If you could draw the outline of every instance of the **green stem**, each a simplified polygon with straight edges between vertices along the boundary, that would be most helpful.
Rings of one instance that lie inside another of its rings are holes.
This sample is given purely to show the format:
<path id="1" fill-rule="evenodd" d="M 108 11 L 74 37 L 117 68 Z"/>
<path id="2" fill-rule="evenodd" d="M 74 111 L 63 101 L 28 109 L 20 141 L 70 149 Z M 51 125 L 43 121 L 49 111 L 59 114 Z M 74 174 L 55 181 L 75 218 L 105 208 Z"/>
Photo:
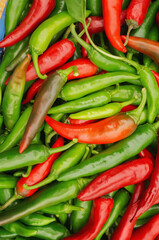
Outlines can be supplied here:
<path id="1" fill-rule="evenodd" d="M 28 166 L 26 173 L 23 173 L 22 176 L 23 177 L 25 178 L 29 176 L 32 169 L 32 166 Z"/>
<path id="2" fill-rule="evenodd" d="M 136 101 L 137 97 L 134 97 L 133 99 L 120 103 L 120 104 L 122 108 L 131 104 L 135 101 Z"/>
<path id="3" fill-rule="evenodd" d="M 76 66 L 72 66 L 64 70 L 57 70 L 57 71 L 65 81 L 67 81 L 67 77 L 71 72 L 75 72 L 73 74 L 74 76 L 78 76 L 79 75 L 78 68 Z"/>
<path id="4" fill-rule="evenodd" d="M 53 136 L 54 137 L 57 133 L 54 131 L 53 130 L 50 134 L 46 135 L 45 139 L 45 143 L 48 147 L 50 143 L 50 142 Z"/>
<path id="5" fill-rule="evenodd" d="M 70 27 L 68 27 L 62 38 L 63 39 L 69 38 L 68 37 L 71 31 Z"/>
<path id="6" fill-rule="evenodd" d="M 87 159 L 90 149 L 87 145 L 85 153 L 81 161 L 82 162 L 86 160 L 84 159 Z"/>
<path id="7" fill-rule="evenodd" d="M 18 199 L 22 199 L 22 196 L 18 195 L 16 195 L 16 194 L 12 196 L 4 205 L 0 207 L 0 211 L 4 210 L 5 209 L 15 201 Z"/>
<path id="8" fill-rule="evenodd" d="M 132 52 L 128 52 L 127 55 L 127 59 L 132 60 L 133 54 Z"/>
<path id="9" fill-rule="evenodd" d="M 43 76 L 40 72 L 40 71 L 38 63 L 38 55 L 33 49 L 32 52 L 32 58 L 35 70 L 37 74 L 40 79 L 46 79 L 47 77 L 47 76 L 45 73 Z"/>
<path id="10" fill-rule="evenodd" d="M 128 28 L 126 39 L 124 45 L 125 47 L 127 45 L 129 38 L 130 33 L 133 28 L 133 25 L 130 25 Z"/>
<path id="11" fill-rule="evenodd" d="M 72 141 L 65 145 L 61 147 L 53 148 L 49 148 L 48 151 L 50 155 L 55 153 L 64 151 L 68 149 L 78 142 L 78 141 L 76 138 L 72 140 Z"/>

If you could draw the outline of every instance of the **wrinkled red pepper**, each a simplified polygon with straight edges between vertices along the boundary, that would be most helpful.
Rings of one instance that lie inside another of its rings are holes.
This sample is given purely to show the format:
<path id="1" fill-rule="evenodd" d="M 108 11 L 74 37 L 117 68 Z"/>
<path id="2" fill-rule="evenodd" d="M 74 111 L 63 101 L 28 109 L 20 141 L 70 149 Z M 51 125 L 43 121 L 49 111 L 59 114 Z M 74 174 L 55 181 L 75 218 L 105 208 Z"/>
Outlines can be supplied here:
<path id="1" fill-rule="evenodd" d="M 123 0 L 102 0 L 103 11 L 104 25 L 106 34 L 110 42 L 114 48 L 125 53 L 127 50 L 122 42 L 120 35 L 120 19 L 122 4 Z"/>
<path id="2" fill-rule="evenodd" d="M 127 44 L 128 46 L 146 55 L 153 59 L 158 65 L 159 63 L 159 42 L 158 42 L 148 39 L 138 37 L 134 37 L 130 36 Z M 124 42 L 126 40 L 126 36 L 122 35 L 121 37 Z"/>
<path id="3" fill-rule="evenodd" d="M 0 48 L 8 47 L 13 45 L 27 37 L 41 22 L 47 18 L 54 8 L 56 4 L 55 0 L 34 0 L 32 6 L 29 11 L 28 14 L 24 19 L 19 26 L 3 39 L 0 43 Z"/>
<path id="4" fill-rule="evenodd" d="M 129 221 L 131 220 L 133 216 L 136 211 L 137 206 L 134 206 L 134 203 L 140 199 L 143 193 L 145 187 L 143 182 L 136 184 L 135 190 L 133 194 L 129 205 L 125 213 L 119 223 L 119 224 L 115 230 L 111 238 L 111 240 L 130 240 L 131 238 L 132 232 L 137 220 L 137 218 L 134 218 L 133 221 Z"/>
<path id="5" fill-rule="evenodd" d="M 131 240 L 154 240 L 159 234 L 159 214 L 156 214 L 155 216 L 150 219 L 147 223 L 140 227 L 135 230 L 132 235 Z"/>
<path id="6" fill-rule="evenodd" d="M 123 164 L 108 170 L 104 172 L 95 178 L 78 196 L 78 199 L 82 201 L 86 201 L 94 199 L 104 195 L 112 192 L 121 188 L 129 185 L 138 183 L 143 181 L 149 177 L 153 169 L 153 164 L 151 159 L 147 158 L 142 158 L 134 160 L 127 162 Z"/>
<path id="7" fill-rule="evenodd" d="M 111 198 L 106 199 L 104 198 L 99 198 L 94 200 L 93 205 L 89 219 L 85 226 L 78 232 L 75 234 L 74 234 L 71 236 L 64 238 L 64 240 L 93 240 L 98 234 L 107 220 L 110 214 L 114 204 L 114 200 Z"/>

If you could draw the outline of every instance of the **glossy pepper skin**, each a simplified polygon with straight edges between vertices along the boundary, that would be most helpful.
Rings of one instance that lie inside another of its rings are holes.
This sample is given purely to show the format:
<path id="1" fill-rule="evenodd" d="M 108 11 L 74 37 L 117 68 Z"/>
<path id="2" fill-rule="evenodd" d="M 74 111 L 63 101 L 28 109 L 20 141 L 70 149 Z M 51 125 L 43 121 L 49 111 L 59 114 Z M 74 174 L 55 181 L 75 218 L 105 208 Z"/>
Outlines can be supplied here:
<path id="1" fill-rule="evenodd" d="M 119 189 L 125 186 L 138 183 L 142 181 L 143 181 L 149 177 L 153 169 L 153 164 L 150 158 L 143 158 L 141 159 L 136 159 L 118 166 L 107 171 L 103 173 L 94 179 L 78 196 L 78 200 L 85 201 L 92 200 L 96 198 L 104 195 Z"/>
<path id="2" fill-rule="evenodd" d="M 21 15 L 28 1 L 27 0 L 21 1 L 13 0 L 9 0 L 7 4 L 5 16 L 5 27 L 6 35 L 7 35 L 15 29 L 18 23 L 19 18 Z"/>
<path id="3" fill-rule="evenodd" d="M 159 63 L 159 42 L 148 39 L 136 37 L 130 36 L 128 41 L 127 45 L 132 48 L 135 49 L 140 52 L 148 56 L 154 60 L 158 65 Z M 125 41 L 126 37 L 127 36 L 121 36 L 122 40 Z"/>
<path id="4" fill-rule="evenodd" d="M 39 90 L 44 81 L 45 80 L 39 79 L 37 81 L 33 83 L 27 93 L 26 97 L 23 101 L 22 104 L 26 104 L 30 102 L 34 97 Z"/>
<path id="5" fill-rule="evenodd" d="M 94 200 L 92 209 L 91 214 L 87 223 L 86 224 L 80 231 L 73 235 L 63 239 L 66 240 L 82 240 L 80 239 L 87 240 L 91 240 L 95 238 L 100 231 L 104 224 L 107 220 L 109 216 L 114 204 L 114 200 L 110 198 L 107 199 L 103 198 L 99 198 Z"/>
<path id="6" fill-rule="evenodd" d="M 8 188 L 14 188 L 16 184 L 17 180 L 17 178 L 13 176 L 1 173 L 0 176 L 0 188 L 5 188 L 3 189 Z"/>
<path id="7" fill-rule="evenodd" d="M 8 47 L 13 45 L 22 40 L 30 34 L 39 24 L 40 23 L 49 15 L 55 6 L 55 0 L 34 0 L 32 6 L 29 11 L 28 15 L 24 19 L 20 25 L 13 31 L 0 42 L 0 47 Z"/>
<path id="8" fill-rule="evenodd" d="M 60 13 L 63 11 L 67 11 L 66 2 L 65 0 L 58 0 L 57 2 L 56 0 L 56 5 L 54 9 L 49 16 L 50 17 L 51 17 Z"/>
<path id="9" fill-rule="evenodd" d="M 58 181 L 67 181 L 71 179 L 75 179 L 82 176 L 91 176 L 96 174 L 102 172 L 119 165 L 128 159 L 135 156 L 140 152 L 146 147 L 150 145 L 156 137 L 156 133 L 157 133 L 153 125 L 148 124 L 144 124 L 144 125 L 138 127 L 134 133 L 127 138 L 122 140 L 118 143 L 114 144 L 110 147 L 97 155 L 92 157 L 72 168 L 66 172 L 62 174 L 61 175 L 58 179 Z"/>
<path id="10" fill-rule="evenodd" d="M 143 193 L 144 189 L 144 184 L 143 182 L 136 184 L 135 190 L 133 194 L 129 205 L 127 209 L 119 223 L 119 224 L 115 230 L 111 238 L 111 240 L 123 239 L 124 240 L 130 240 L 132 235 L 133 229 L 137 220 L 137 218 L 133 219 L 133 221 L 130 221 L 130 220 L 134 214 L 136 210 L 136 207 L 134 207 L 134 203 L 136 203 L 136 201 L 140 200 L 141 197 Z"/>
<path id="11" fill-rule="evenodd" d="M 159 234 L 159 230 L 158 226 L 159 222 L 159 214 L 156 214 L 155 216 L 151 218 L 148 222 L 141 227 L 140 227 L 134 231 L 132 235 L 131 240 L 141 239 L 148 240 L 154 240 Z"/>
<path id="12" fill-rule="evenodd" d="M 39 191 L 29 198 L 27 198 L 21 202 L 9 211 L 3 211 L 3 213 L 0 213 L 0 224 L 1 226 L 8 223 L 16 221 L 22 217 L 38 211 L 44 208 L 58 204 L 76 198 L 78 194 L 91 180 L 91 179 L 86 178 L 88 179 L 82 178 L 84 179 L 79 179 L 77 180 L 60 183 L 51 184 L 40 191 Z"/>
<path id="13" fill-rule="evenodd" d="M 37 213 L 33 213 L 20 219 L 20 223 L 21 222 L 27 225 L 32 226 L 44 226 L 55 221 L 55 218 L 48 217 L 44 215 Z"/>
<path id="14" fill-rule="evenodd" d="M 100 0 L 87 0 L 87 9 L 89 9 L 90 10 L 92 15 L 95 16 L 101 16 L 102 14 L 102 1 Z"/>
<path id="15" fill-rule="evenodd" d="M 8 84 L 4 93 L 2 105 L 2 109 L 4 118 L 4 123 L 6 127 L 10 130 L 12 129 L 19 118 L 20 115 L 21 103 L 24 91 L 25 84 L 25 80 L 26 72 L 28 66 L 31 60 L 31 56 L 28 54 L 26 58 L 24 60 L 15 70 Z"/>
<path id="16" fill-rule="evenodd" d="M 113 47 L 114 47 L 118 50 L 125 53 L 127 51 L 125 47 L 122 42 L 120 35 L 120 17 L 122 5 L 122 0 L 102 0 L 103 12 L 104 21 L 105 31 L 108 38 Z"/>

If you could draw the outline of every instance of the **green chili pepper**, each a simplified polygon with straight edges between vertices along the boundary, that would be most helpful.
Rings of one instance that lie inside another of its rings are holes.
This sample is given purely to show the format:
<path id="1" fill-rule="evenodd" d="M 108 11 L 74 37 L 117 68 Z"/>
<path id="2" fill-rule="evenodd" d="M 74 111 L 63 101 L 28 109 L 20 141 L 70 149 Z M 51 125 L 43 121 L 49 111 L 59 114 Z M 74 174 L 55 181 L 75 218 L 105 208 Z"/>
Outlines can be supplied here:
<path id="1" fill-rule="evenodd" d="M 24 9 L 21 14 L 18 20 L 18 22 L 17 24 L 18 26 L 27 15 L 32 5 L 32 0 L 28 0 L 24 8 Z"/>
<path id="2" fill-rule="evenodd" d="M 112 103 L 96 108 L 94 108 L 86 110 L 73 114 L 70 115 L 70 118 L 75 119 L 89 120 L 96 119 L 106 118 L 114 115 L 120 112 L 122 108 L 133 103 L 135 99 L 132 99 L 126 102 L 120 103 L 117 102 L 113 103 Z"/>
<path id="3" fill-rule="evenodd" d="M 60 214 L 67 213 L 67 214 L 72 212 L 73 211 L 83 211 L 84 209 L 80 207 L 68 204 L 69 203 L 59 203 L 61 204 L 51 206 L 46 208 L 41 209 L 41 212 L 49 214 L 59 215 Z"/>
<path id="4" fill-rule="evenodd" d="M 27 0 L 22 0 L 24 1 L 18 0 L 9 0 L 7 4 L 5 16 L 5 27 L 6 35 L 7 35 L 16 28 L 18 21 L 18 20 L 24 9 L 26 4 L 29 1 Z"/>
<path id="5" fill-rule="evenodd" d="M 16 233 L 12 233 L 2 228 L 0 228 L 0 240 L 5 239 L 3 240 L 12 239 L 18 235 Z"/>
<path id="6" fill-rule="evenodd" d="M 33 213 L 20 219 L 21 222 L 27 225 L 36 226 L 44 226 L 49 224 L 55 221 L 55 218 L 52 218 L 44 216 L 41 214 L 35 213 Z"/>
<path id="7" fill-rule="evenodd" d="M 17 145 L 21 139 L 24 133 L 26 125 L 27 125 L 27 121 L 28 121 L 30 114 L 32 110 L 32 108 L 31 106 L 29 107 L 23 112 L 21 116 L 16 123 L 9 135 L 8 135 L 3 143 L 3 144 L 0 145 L 0 153 L 8 150 Z"/>
<path id="8" fill-rule="evenodd" d="M 159 73 L 159 65 L 157 65 L 154 61 L 150 64 L 149 69 L 153 70 L 158 73 Z"/>
<path id="9" fill-rule="evenodd" d="M 138 127 L 136 131 L 131 135 L 125 139 L 124 139 L 108 148 L 104 151 L 81 163 L 62 174 L 61 175 L 58 179 L 58 181 L 65 181 L 83 176 L 89 176 L 105 171 L 118 165 L 122 163 L 128 159 L 136 155 L 142 150 L 151 144 L 156 137 L 156 131 L 158 128 L 159 123 L 157 122 L 158 123 L 152 125 L 148 124 L 143 125 Z"/>
<path id="10" fill-rule="evenodd" d="M 135 30 L 132 31 L 130 35 L 138 37 L 147 38 L 148 38 L 148 36 L 152 27 L 154 24 L 159 7 L 159 0 L 157 0 L 153 2 L 150 6 L 148 10 L 145 18 L 143 23 L 142 23 L 140 27 Z"/>
<path id="11" fill-rule="evenodd" d="M 31 144 L 41 144 L 42 143 L 41 140 L 41 131 L 38 131 L 38 132 L 35 136 L 31 142 Z"/>
<path id="12" fill-rule="evenodd" d="M 0 204 L 2 205 L 6 203 L 13 195 L 13 189 L 11 188 L 0 188 Z"/>
<path id="13" fill-rule="evenodd" d="M 127 189 L 126 190 L 132 194 L 133 194 L 135 187 L 135 185 L 130 185 L 123 188 Z"/>
<path id="14" fill-rule="evenodd" d="M 49 46 L 50 46 L 56 43 L 63 35 L 65 31 L 65 28 L 63 29 L 54 35 L 50 42 Z"/>
<path id="15" fill-rule="evenodd" d="M 52 184 L 39 191 L 29 198 L 27 200 L 27 198 L 21 202 L 16 206 L 8 211 L 3 211 L 0 215 L 0 226 L 8 223 L 13 222 L 21 218 L 30 214 L 38 211 L 44 208 L 64 202 L 68 201 L 68 200 L 76 198 L 80 191 L 89 184 L 92 180 L 92 178 L 81 178 L 81 179 L 65 182 Z"/>
<path id="16" fill-rule="evenodd" d="M 6 72 L 5 69 L 8 65 L 18 54 L 24 47 L 25 46 L 28 44 L 29 38 L 28 36 L 27 38 L 26 38 L 18 43 L 10 47 L 6 48 L 2 61 L 0 65 L 0 77 L 1 75 L 0 82 L 0 86 L 2 87 L 2 91 L 3 90 L 5 86 L 4 84 L 7 79 L 10 75 L 10 73 Z"/>
<path id="17" fill-rule="evenodd" d="M 102 0 L 87 0 L 87 9 L 91 11 L 91 15 L 94 16 L 102 16 Z"/>
<path id="18" fill-rule="evenodd" d="M 68 216 L 66 213 L 62 213 L 64 214 L 61 214 L 57 216 L 59 220 L 62 225 L 66 225 L 65 224 L 67 220 Z"/>
<path id="19" fill-rule="evenodd" d="M 48 148 L 43 145 L 35 145 L 37 144 L 30 145 L 28 149 L 27 149 L 21 154 L 20 155 L 18 151 L 19 147 L 16 147 L 8 151 L 6 151 L 0 154 L 0 167 L 1 165 L 0 172 L 2 172 L 17 169 L 25 167 L 34 165 L 40 163 L 44 162 L 49 156 L 50 155 L 54 153 L 64 151 L 66 150 L 76 143 L 76 140 L 67 144 L 62 147 L 54 148 Z"/>
<path id="20" fill-rule="evenodd" d="M 159 213 L 159 204 L 155 204 L 157 205 L 154 205 L 141 215 L 138 219 L 144 219 L 149 218 L 154 216 L 154 215 Z"/>
<path id="21" fill-rule="evenodd" d="M 55 161 L 51 169 L 50 173 L 47 178 L 40 182 L 35 185 L 29 186 L 25 184 L 23 185 L 24 189 L 30 190 L 33 189 L 41 187 L 57 179 L 60 174 L 66 171 L 71 167 L 74 166 L 79 163 L 84 154 L 85 153 L 87 144 L 78 143 L 69 149 Z"/>
<path id="22" fill-rule="evenodd" d="M 7 137 L 8 133 L 8 131 L 5 131 L 0 137 L 0 145 L 3 144 L 3 143 Z"/>
<path id="23" fill-rule="evenodd" d="M 28 237 L 35 236 L 37 232 L 37 231 L 33 229 L 29 229 L 28 227 L 17 221 L 18 222 L 9 223 L 5 225 L 3 225 L 3 228 L 8 231 L 12 233 L 14 233 L 21 236 Z"/>
<path id="24" fill-rule="evenodd" d="M 117 56 L 121 57 L 125 57 L 125 54 L 124 53 L 120 51 L 115 48 L 109 43 L 109 48 L 111 53 Z"/>
<path id="25" fill-rule="evenodd" d="M 148 39 L 155 41 L 158 41 L 159 39 L 159 35 L 158 26 L 155 24 L 151 29 L 148 36 Z M 143 62 L 145 66 L 149 67 L 152 61 L 153 60 L 149 57 L 145 55 L 143 55 Z"/>
<path id="26" fill-rule="evenodd" d="M 132 0 L 123 0 L 122 6 L 122 10 L 126 9 L 129 5 L 131 1 Z"/>
<path id="27" fill-rule="evenodd" d="M 119 191 L 115 194 L 114 199 L 114 205 L 110 215 L 107 221 L 104 225 L 102 229 L 95 239 L 96 240 L 100 240 L 104 234 L 111 226 L 116 220 L 120 214 L 123 209 L 127 206 L 130 199 L 129 193 L 123 189 Z"/>
<path id="28" fill-rule="evenodd" d="M 70 219 L 70 227 L 73 232 L 73 233 L 77 233 L 87 222 L 89 218 L 91 212 L 92 206 L 92 201 L 80 201 L 79 199 L 75 199 L 75 204 L 76 206 L 84 208 L 84 211 L 77 211 L 72 213 Z"/>
<path id="29" fill-rule="evenodd" d="M 52 223 L 46 226 L 40 227 L 41 226 L 37 227 L 29 227 L 29 229 L 32 229 L 37 231 L 37 234 L 36 232 L 35 237 L 37 237 L 41 239 L 52 240 L 60 240 L 70 235 L 70 234 L 67 228 L 59 223 L 55 222 L 56 223 Z"/>
<path id="30" fill-rule="evenodd" d="M 34 63 L 34 67 L 39 78 L 44 79 L 48 76 L 45 75 L 42 75 L 40 72 L 38 64 L 38 55 L 40 55 L 46 50 L 49 45 L 50 42 L 54 35 L 58 33 L 60 31 L 69 26 L 72 23 L 77 21 L 71 17 L 67 12 L 64 11 L 60 13 L 50 18 L 49 18 L 39 25 L 39 27 L 35 30 L 30 39 L 30 40 L 29 44 L 32 55 L 33 63 Z M 88 10 L 86 14 L 88 16 L 90 12 Z M 45 36 L 45 38 L 41 37 L 44 36 Z"/>
<path id="31" fill-rule="evenodd" d="M 66 0 L 58 0 L 57 2 L 56 0 L 56 5 L 54 9 L 50 15 L 48 16 L 51 17 L 52 17 L 64 11 L 67 11 L 66 2 Z"/>
<path id="32" fill-rule="evenodd" d="M 17 178 L 10 175 L 4 174 L 1 173 L 0 176 L 0 188 L 14 188 L 15 187 L 17 182 Z"/>
<path id="33" fill-rule="evenodd" d="M 29 55 L 27 55 L 27 56 L 23 62 L 16 68 L 12 76 L 11 77 L 7 86 L 3 97 L 2 108 L 4 119 L 4 123 L 6 127 L 10 130 L 12 129 L 19 118 L 20 114 L 21 103 L 24 91 L 25 82 L 26 78 L 26 71 L 29 64 L 31 60 L 31 56 Z"/>
<path id="34" fill-rule="evenodd" d="M 3 117 L 4 116 L 0 115 L 0 131 L 2 129 L 3 121 Z"/>
<path id="35" fill-rule="evenodd" d="M 139 78 L 139 76 L 130 73 L 124 72 L 114 72 L 112 73 L 108 73 L 91 77 L 86 78 L 78 80 L 72 81 L 71 82 L 66 84 L 61 91 L 60 96 L 62 99 L 68 101 L 80 98 L 84 96 L 103 89 L 110 86 L 120 83 L 124 82 L 128 82 L 137 85 L 141 85 L 140 81 L 138 80 Z"/>
<path id="36" fill-rule="evenodd" d="M 27 46 L 25 46 L 19 53 L 9 64 L 6 68 L 5 70 L 8 72 L 10 72 L 14 70 L 25 58 L 27 54 L 28 52 L 29 54 L 29 47 Z"/>
<path id="37" fill-rule="evenodd" d="M 138 228 L 142 226 L 147 223 L 150 219 L 151 218 L 146 218 L 148 219 L 141 219 L 137 220 L 136 224 L 135 224 L 134 228 Z"/>

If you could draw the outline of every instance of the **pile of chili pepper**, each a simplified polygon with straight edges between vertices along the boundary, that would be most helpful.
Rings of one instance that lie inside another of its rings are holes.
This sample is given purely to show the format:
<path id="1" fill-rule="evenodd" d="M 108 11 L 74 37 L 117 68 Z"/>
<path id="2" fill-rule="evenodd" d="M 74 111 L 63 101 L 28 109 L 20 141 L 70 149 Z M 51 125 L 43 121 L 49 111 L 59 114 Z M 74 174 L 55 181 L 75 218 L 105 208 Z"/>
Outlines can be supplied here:
<path id="1" fill-rule="evenodd" d="M 8 0 L 3 15 L 5 19 L 5 36 L 1 37 L 0 47 L 3 51 L 0 67 L 0 239 L 11 240 L 35 239 L 58 240 L 153 240 L 159 239 L 159 139 L 158 135 L 159 125 L 159 0 L 27 0 Z"/>

